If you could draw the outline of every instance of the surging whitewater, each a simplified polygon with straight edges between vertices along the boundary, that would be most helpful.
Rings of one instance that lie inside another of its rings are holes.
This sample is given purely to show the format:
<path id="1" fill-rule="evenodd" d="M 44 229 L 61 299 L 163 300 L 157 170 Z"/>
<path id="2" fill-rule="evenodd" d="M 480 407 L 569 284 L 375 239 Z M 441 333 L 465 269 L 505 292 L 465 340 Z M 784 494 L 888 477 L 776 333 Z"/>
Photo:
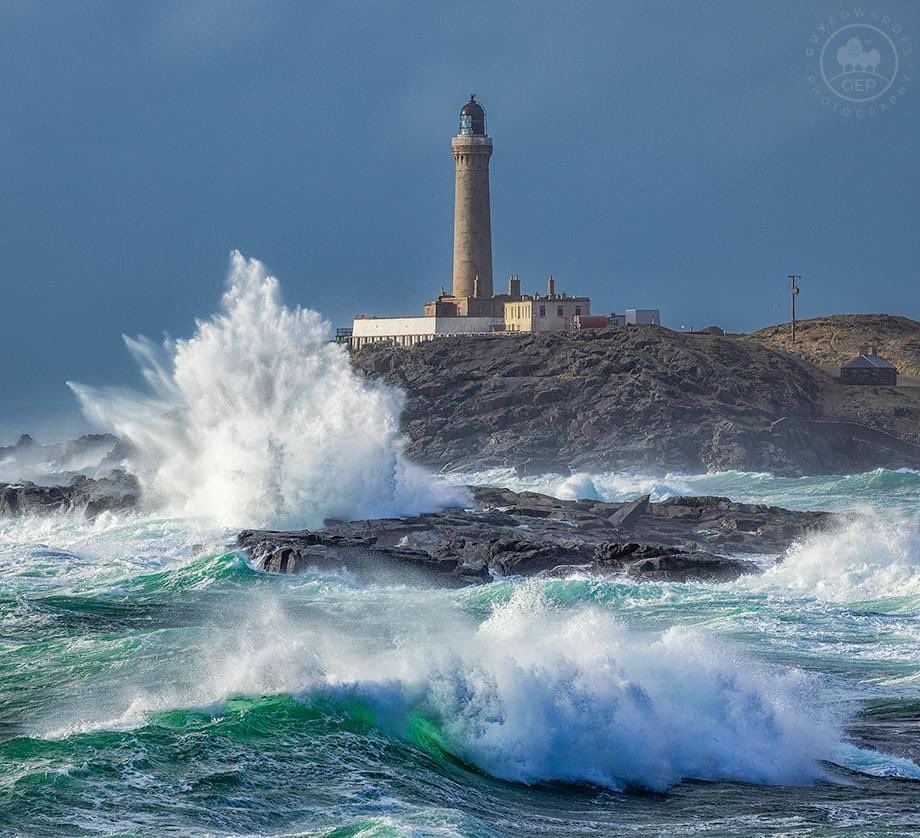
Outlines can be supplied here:
<path id="1" fill-rule="evenodd" d="M 396 390 L 361 379 L 351 368 L 346 352 L 329 341 L 329 325 L 313 310 L 283 306 L 278 280 L 268 275 L 262 263 L 234 251 L 220 313 L 196 322 L 196 334 L 187 340 L 166 340 L 161 348 L 145 338 L 124 338 L 150 389 L 143 393 L 69 383 L 89 420 L 132 444 L 136 451 L 128 464 L 141 480 L 147 502 L 171 514 L 207 518 L 226 526 L 319 526 L 326 517 L 372 517 L 414 513 L 463 500 L 463 490 L 444 485 L 402 457 L 398 425 L 404 397 Z"/>
<path id="2" fill-rule="evenodd" d="M 0 526 L 0 652 L 0 830 L 150 834 L 368 834 L 497 834 L 584 833 L 682 834 L 698 819 L 718 812 L 718 827 L 741 834 L 822 826 L 860 829 L 917 824 L 920 776 L 916 758 L 920 620 L 920 474 L 906 470 L 792 479 L 763 474 L 653 475 L 610 473 L 518 476 L 503 468 L 451 476 L 459 484 L 508 485 L 562 496 L 630 500 L 638 495 L 723 494 L 744 501 L 848 512 L 845 523 L 812 533 L 791 547 L 780 564 L 766 555 L 763 573 L 723 584 L 653 582 L 588 576 L 519 580 L 448 591 L 406 584 L 385 574 L 363 581 L 343 569 L 315 568 L 295 577 L 259 572 L 229 546 L 222 525 L 318 526 L 324 518 L 396 515 L 466 500 L 462 486 L 448 487 L 404 460 L 398 428 L 402 394 L 358 377 L 317 313 L 282 305 L 278 284 L 261 265 L 234 252 L 223 306 L 184 341 L 125 339 L 148 384 L 144 393 L 72 385 L 89 417 L 132 445 L 128 468 L 142 479 L 147 508 L 137 513 L 7 519 Z M 669 797 L 572 793 L 565 784 L 676 792 Z M 764 792 L 762 784 L 788 785 L 780 792 Z"/>
<path id="3" fill-rule="evenodd" d="M 421 637 L 394 646 L 377 638 L 331 630 L 322 621 L 289 609 L 283 601 L 254 591 L 248 608 L 234 602 L 225 612 L 221 634 L 178 660 L 171 656 L 126 666 L 96 687 L 92 699 L 58 713 L 50 730 L 37 718 L 35 732 L 50 739 L 105 729 L 131 730 L 147 724 L 159 713 L 186 707 L 220 708 L 235 696 L 297 695 L 304 701 L 327 699 L 339 708 L 358 700 L 377 726 L 398 740 L 415 740 L 420 729 L 439 748 L 499 778 L 531 784 L 542 782 L 588 783 L 619 790 L 631 785 L 663 791 L 686 778 L 774 784 L 807 784 L 828 776 L 819 763 L 839 752 L 842 716 L 822 710 L 815 701 L 816 681 L 799 670 L 782 671 L 755 663 L 690 627 L 674 626 L 662 632 L 634 632 L 603 610 L 588 605 L 560 608 L 546 597 L 540 583 L 522 583 L 479 624 L 444 597 L 434 602 L 416 601 L 405 618 L 388 616 L 376 627 L 379 634 L 416 632 Z M 263 643 L 265 637 L 283 637 L 285 643 Z M 356 594 L 351 609 L 368 594 Z"/>

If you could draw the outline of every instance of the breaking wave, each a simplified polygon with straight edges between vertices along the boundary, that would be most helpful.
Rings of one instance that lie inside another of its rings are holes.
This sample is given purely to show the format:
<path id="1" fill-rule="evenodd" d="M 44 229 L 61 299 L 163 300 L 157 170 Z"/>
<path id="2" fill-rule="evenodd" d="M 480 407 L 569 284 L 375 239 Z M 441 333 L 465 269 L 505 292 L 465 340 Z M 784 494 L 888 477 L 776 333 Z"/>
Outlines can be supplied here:
<path id="1" fill-rule="evenodd" d="M 915 517 L 866 513 L 852 517 L 827 530 L 813 532 L 793 545 L 778 563 L 769 568 L 762 576 L 745 578 L 742 583 L 752 588 L 820 599 L 836 602 L 866 602 L 920 596 L 920 528 Z"/>
<path id="2" fill-rule="evenodd" d="M 117 434 L 136 449 L 128 464 L 141 480 L 147 502 L 170 513 L 209 518 L 228 526 L 319 526 L 325 517 L 371 517 L 414 513 L 463 499 L 463 491 L 438 481 L 402 457 L 398 425 L 404 398 L 399 391 L 361 378 L 353 370 L 343 349 L 329 341 L 329 327 L 314 310 L 284 307 L 278 281 L 267 274 L 262 264 L 234 252 L 220 312 L 198 323 L 194 337 L 157 346 L 145 338 L 123 338 L 149 386 L 146 394 L 70 383 L 90 421 Z"/>
<path id="3" fill-rule="evenodd" d="M 835 725 L 819 714 L 807 696 L 812 685 L 799 671 L 774 672 L 738 658 L 695 631 L 675 627 L 652 637 L 631 632 L 610 615 L 592 607 L 560 612 L 547 606 L 536 585 L 518 587 L 508 603 L 498 607 L 464 646 L 437 656 L 413 703 L 432 719 L 447 750 L 495 776 L 529 784 L 547 781 L 592 784 L 617 789 L 633 785 L 662 791 L 683 779 L 730 779 L 759 783 L 806 783 L 825 776 L 817 761 L 832 754 L 839 736 Z"/>
<path id="4" fill-rule="evenodd" d="M 356 706 L 386 734 L 439 754 L 444 752 L 496 777 L 528 784 L 547 782 L 586 783 L 619 790 L 632 785 L 661 791 L 687 778 L 773 784 L 807 784 L 827 777 L 820 760 L 830 759 L 843 748 L 840 721 L 817 703 L 815 680 L 796 669 L 778 670 L 759 665 L 692 629 L 675 627 L 652 635 L 629 630 L 608 613 L 590 606 L 562 610 L 547 603 L 538 583 L 521 585 L 480 624 L 432 600 L 418 603 L 422 617 L 442 616 L 433 634 L 396 643 L 348 635 L 315 623 L 302 623 L 277 602 L 257 597 L 241 623 L 178 662 L 167 659 L 129 686 L 125 670 L 98 701 L 81 701 L 81 715 L 89 705 L 101 716 L 75 718 L 40 735 L 58 737 L 94 730 L 135 727 L 172 708 L 219 706 L 235 696 L 295 695 L 305 702 L 325 701 L 345 711 Z"/>

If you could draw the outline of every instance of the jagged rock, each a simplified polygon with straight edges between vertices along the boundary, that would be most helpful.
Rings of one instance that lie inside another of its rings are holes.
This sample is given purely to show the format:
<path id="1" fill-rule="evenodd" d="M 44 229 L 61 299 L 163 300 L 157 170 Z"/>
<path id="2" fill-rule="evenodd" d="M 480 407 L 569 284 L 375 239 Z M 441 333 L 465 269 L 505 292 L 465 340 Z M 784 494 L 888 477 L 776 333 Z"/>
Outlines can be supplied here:
<path id="1" fill-rule="evenodd" d="M 609 519 L 611 526 L 616 527 L 626 526 L 646 513 L 648 510 L 650 499 L 650 495 L 646 494 L 636 500 L 626 504 L 615 512 Z"/>
<path id="2" fill-rule="evenodd" d="M 594 568 L 621 572 L 631 576 L 649 579 L 661 579 L 671 581 L 687 581 L 693 579 L 704 581 L 728 581 L 746 573 L 757 572 L 757 567 L 753 562 L 721 556 L 703 551 L 690 552 L 636 543 L 609 543 L 599 545 L 594 552 Z"/>
<path id="3" fill-rule="evenodd" d="M 50 513 L 78 512 L 92 518 L 105 511 L 117 511 L 134 508 L 141 494 L 136 478 L 121 470 L 112 470 L 93 479 L 78 475 L 65 486 L 41 486 L 29 481 L 22 481 L 15 483 L 0 483 L 0 517 Z"/>
<path id="4" fill-rule="evenodd" d="M 239 534 L 238 544 L 261 570 L 291 574 L 309 569 L 344 570 L 358 575 L 453 586 L 482 583 L 499 576 L 560 576 L 576 572 L 671 581 L 723 581 L 758 570 L 752 562 L 713 552 L 718 548 L 733 553 L 780 553 L 795 540 L 833 518 L 827 513 L 796 512 L 763 505 L 738 504 L 721 497 L 677 498 L 654 504 L 644 497 L 629 504 L 561 500 L 541 494 L 471 486 L 478 510 L 451 509 L 413 517 L 348 522 L 327 520 L 324 530 L 285 532 L 246 530 Z"/>
<path id="5" fill-rule="evenodd" d="M 634 542 L 629 543 L 606 543 L 598 545 L 594 551 L 593 558 L 595 562 L 600 565 L 622 568 L 632 561 L 658 557 L 669 553 L 667 548 L 639 544 Z"/>
<path id="6" fill-rule="evenodd" d="M 64 485 L 70 478 L 80 474 L 95 477 L 100 469 L 120 468 L 124 457 L 114 456 L 127 448 L 111 434 L 87 434 L 76 439 L 43 445 L 27 434 L 22 434 L 13 446 L 0 446 L 0 480 L 13 481 L 31 480 L 43 485 Z"/>

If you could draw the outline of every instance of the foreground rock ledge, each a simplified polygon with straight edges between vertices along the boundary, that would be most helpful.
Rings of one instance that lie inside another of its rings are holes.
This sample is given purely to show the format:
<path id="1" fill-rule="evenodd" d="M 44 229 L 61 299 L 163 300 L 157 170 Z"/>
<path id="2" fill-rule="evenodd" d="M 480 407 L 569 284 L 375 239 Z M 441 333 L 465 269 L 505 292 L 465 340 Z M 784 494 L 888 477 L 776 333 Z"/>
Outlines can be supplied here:
<path id="1" fill-rule="evenodd" d="M 831 513 L 796 512 L 770 506 L 735 503 L 723 497 L 679 497 L 652 504 L 647 495 L 629 503 L 606 503 L 588 500 L 564 501 L 537 493 L 473 487 L 475 510 L 453 509 L 412 517 L 347 522 L 327 521 L 323 530 L 285 532 L 246 529 L 238 535 L 238 545 L 260 569 L 280 573 L 344 569 L 360 577 L 459 586 L 485 583 L 502 576 L 564 576 L 579 572 L 664 581 L 727 581 L 758 570 L 756 564 L 736 554 L 779 554 L 796 539 L 827 524 Z"/>

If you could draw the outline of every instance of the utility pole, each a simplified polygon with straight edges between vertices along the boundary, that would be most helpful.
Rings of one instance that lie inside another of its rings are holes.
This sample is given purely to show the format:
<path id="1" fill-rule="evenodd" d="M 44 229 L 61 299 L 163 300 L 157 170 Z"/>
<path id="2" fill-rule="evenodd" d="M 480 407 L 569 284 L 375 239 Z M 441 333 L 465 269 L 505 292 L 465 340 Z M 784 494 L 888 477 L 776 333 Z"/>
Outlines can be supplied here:
<path id="1" fill-rule="evenodd" d="M 794 344 L 796 340 L 796 299 L 800 290 L 797 283 L 802 277 L 798 275 L 787 275 L 790 281 L 791 299 L 791 329 L 792 343 Z"/>

